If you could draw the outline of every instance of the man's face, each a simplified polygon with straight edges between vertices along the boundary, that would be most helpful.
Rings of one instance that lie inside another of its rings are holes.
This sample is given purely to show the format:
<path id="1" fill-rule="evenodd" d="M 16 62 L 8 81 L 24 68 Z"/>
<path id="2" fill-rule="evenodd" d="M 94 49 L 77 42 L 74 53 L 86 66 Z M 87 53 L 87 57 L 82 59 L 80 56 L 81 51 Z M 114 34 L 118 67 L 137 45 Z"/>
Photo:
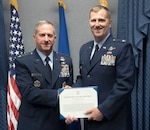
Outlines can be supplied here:
<path id="1" fill-rule="evenodd" d="M 106 10 L 102 9 L 98 12 L 91 12 L 89 21 L 91 30 L 94 36 L 96 41 L 99 42 L 102 40 L 103 40 L 103 38 L 107 36 L 110 30 L 111 25 L 112 21 L 112 20 L 107 17 L 107 13 Z"/>
<path id="2" fill-rule="evenodd" d="M 54 34 L 54 30 L 52 25 L 48 24 L 43 24 L 38 26 L 38 30 L 36 34 L 33 35 L 33 38 L 36 44 L 36 48 L 40 51 L 46 55 L 49 55 L 52 50 L 53 44 L 54 44 L 56 39 L 56 35 Z"/>

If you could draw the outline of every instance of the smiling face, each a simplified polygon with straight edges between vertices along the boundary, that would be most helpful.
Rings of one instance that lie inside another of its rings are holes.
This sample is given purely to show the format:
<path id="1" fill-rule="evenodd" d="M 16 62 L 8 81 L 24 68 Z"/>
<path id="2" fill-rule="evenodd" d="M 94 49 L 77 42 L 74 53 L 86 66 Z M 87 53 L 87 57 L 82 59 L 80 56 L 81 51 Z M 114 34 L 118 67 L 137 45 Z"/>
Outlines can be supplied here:
<path id="1" fill-rule="evenodd" d="M 36 27 L 35 34 L 34 33 L 33 38 L 36 44 L 36 48 L 44 54 L 47 55 L 49 55 L 51 52 L 56 39 L 55 30 L 53 26 L 54 25 L 52 25 L 48 23 L 41 23 L 40 25 L 39 23 Z"/>
<path id="2" fill-rule="evenodd" d="M 110 31 L 111 26 L 112 22 L 110 15 L 109 15 L 107 10 L 103 8 L 98 9 L 100 8 L 97 9 L 99 10 L 93 10 L 90 12 L 89 21 L 90 27 L 93 34 L 97 43 L 101 41 L 107 36 Z"/>

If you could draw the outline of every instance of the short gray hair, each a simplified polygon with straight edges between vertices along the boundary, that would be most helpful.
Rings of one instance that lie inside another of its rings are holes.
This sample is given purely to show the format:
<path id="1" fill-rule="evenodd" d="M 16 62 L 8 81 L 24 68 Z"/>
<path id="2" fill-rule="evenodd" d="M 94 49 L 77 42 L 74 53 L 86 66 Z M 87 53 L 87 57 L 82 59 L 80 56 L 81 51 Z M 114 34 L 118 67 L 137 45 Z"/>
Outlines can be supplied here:
<path id="1" fill-rule="evenodd" d="M 54 32 L 53 31 L 54 35 L 56 35 L 55 28 L 52 22 L 47 20 L 40 20 L 42 21 L 38 21 L 38 22 L 35 26 L 34 33 L 36 34 L 38 31 L 38 26 L 41 25 L 45 24 L 52 25 Z"/>

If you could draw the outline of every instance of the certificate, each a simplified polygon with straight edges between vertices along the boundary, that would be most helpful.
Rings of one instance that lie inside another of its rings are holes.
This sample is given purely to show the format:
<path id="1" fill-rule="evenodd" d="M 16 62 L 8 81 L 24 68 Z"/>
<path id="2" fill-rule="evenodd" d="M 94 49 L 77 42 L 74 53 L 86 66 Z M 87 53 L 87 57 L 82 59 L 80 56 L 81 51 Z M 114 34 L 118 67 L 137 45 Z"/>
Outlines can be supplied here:
<path id="1" fill-rule="evenodd" d="M 84 114 L 85 111 L 93 107 L 97 107 L 98 105 L 98 104 L 97 88 L 99 88 L 96 86 L 91 86 L 89 87 L 84 87 L 72 88 L 68 88 L 66 89 L 62 88 L 58 90 L 59 94 L 59 105 L 60 115 L 60 119 L 65 119 L 67 115 L 74 116 L 77 118 L 86 118 L 89 116 Z"/>

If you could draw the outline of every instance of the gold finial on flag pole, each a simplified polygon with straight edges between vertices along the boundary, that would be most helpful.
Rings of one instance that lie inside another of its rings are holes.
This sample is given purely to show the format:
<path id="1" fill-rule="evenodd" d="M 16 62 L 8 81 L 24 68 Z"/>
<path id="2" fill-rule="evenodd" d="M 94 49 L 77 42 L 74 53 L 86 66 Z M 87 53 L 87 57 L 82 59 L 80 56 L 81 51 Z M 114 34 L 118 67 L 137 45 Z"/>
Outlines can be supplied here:
<path id="1" fill-rule="evenodd" d="M 107 0 L 99 0 L 101 5 L 107 7 L 108 9 L 108 4 Z"/>
<path id="2" fill-rule="evenodd" d="M 62 0 L 58 0 L 58 4 L 64 8 L 64 10 L 66 10 L 66 6 L 64 2 Z"/>
<path id="3" fill-rule="evenodd" d="M 18 12 L 18 7 L 17 0 L 10 0 L 10 4 L 12 4 L 15 8 Z"/>

